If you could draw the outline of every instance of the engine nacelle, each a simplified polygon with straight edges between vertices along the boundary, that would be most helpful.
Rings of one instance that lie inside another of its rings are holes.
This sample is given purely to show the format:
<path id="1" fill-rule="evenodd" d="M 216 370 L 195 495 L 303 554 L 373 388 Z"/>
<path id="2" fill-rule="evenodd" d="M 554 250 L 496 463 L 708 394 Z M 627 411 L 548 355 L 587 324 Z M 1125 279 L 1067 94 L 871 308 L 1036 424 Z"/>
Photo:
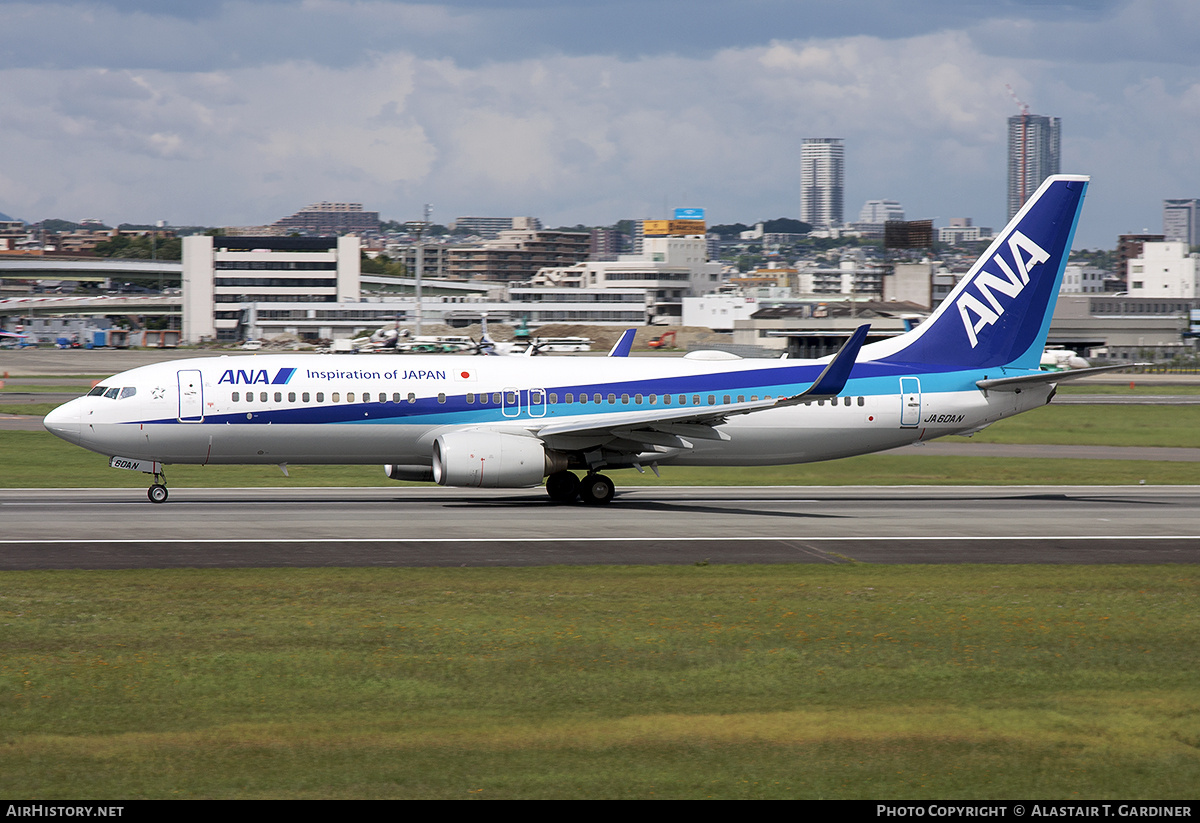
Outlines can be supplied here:
<path id="1" fill-rule="evenodd" d="M 566 468 L 566 456 L 555 452 L 548 452 L 539 439 L 513 434 L 482 431 L 462 431 L 443 434 L 435 439 L 433 451 L 433 479 L 442 486 L 500 488 L 518 488 L 538 485 L 547 474 Z"/>
<path id="2" fill-rule="evenodd" d="M 433 480 L 433 470 L 431 466 L 424 465 L 392 464 L 385 464 L 384 469 L 386 476 L 394 480 L 428 482 Z"/>

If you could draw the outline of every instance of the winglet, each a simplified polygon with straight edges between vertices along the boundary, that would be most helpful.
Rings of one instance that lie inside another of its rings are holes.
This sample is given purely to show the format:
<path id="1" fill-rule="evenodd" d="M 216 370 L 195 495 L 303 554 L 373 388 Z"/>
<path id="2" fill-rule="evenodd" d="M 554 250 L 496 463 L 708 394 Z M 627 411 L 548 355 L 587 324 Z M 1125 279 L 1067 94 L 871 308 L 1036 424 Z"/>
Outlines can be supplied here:
<path id="1" fill-rule="evenodd" d="M 780 401 L 775 405 L 794 405 L 804 401 L 819 398 L 836 397 L 844 388 L 859 352 L 863 345 L 870 329 L 870 323 L 858 327 L 810 387 L 801 394 Z"/>
<path id="2" fill-rule="evenodd" d="M 609 357 L 627 357 L 631 351 L 634 339 L 637 329 L 631 328 L 624 331 L 612 348 L 608 354 Z"/>

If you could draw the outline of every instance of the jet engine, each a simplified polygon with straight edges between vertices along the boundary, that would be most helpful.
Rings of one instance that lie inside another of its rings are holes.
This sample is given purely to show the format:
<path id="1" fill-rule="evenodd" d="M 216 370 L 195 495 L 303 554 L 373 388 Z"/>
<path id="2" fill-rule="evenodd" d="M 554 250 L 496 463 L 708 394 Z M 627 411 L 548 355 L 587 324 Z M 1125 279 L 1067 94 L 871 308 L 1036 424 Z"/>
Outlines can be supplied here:
<path id="1" fill-rule="evenodd" d="M 434 480 L 432 467 L 427 465 L 385 464 L 384 469 L 386 476 L 394 480 L 426 482 Z"/>
<path id="2" fill-rule="evenodd" d="M 440 485 L 449 486 L 500 488 L 514 488 L 539 485 L 543 477 L 567 467 L 567 455 L 546 450 L 542 442 L 535 438 L 507 433 L 483 431 L 460 431 L 443 434 L 436 438 L 433 449 L 433 479 Z"/>

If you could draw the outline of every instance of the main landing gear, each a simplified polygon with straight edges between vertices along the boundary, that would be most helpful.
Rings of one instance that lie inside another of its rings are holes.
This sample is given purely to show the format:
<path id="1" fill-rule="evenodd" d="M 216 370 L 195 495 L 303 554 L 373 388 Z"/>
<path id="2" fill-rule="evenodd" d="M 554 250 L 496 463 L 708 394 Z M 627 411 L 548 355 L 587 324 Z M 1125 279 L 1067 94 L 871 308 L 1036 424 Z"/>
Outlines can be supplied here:
<path id="1" fill-rule="evenodd" d="M 566 470 L 549 475 L 546 482 L 546 491 L 553 501 L 563 503 L 571 503 L 579 500 L 590 505 L 600 505 L 610 503 L 615 493 L 615 486 L 607 476 L 589 472 L 582 481 L 573 473 Z"/>
<path id="2" fill-rule="evenodd" d="M 169 493 L 165 483 L 165 476 L 161 471 L 154 474 L 155 483 L 148 488 L 147 495 L 150 502 L 158 504 L 166 502 L 168 498 Z"/>

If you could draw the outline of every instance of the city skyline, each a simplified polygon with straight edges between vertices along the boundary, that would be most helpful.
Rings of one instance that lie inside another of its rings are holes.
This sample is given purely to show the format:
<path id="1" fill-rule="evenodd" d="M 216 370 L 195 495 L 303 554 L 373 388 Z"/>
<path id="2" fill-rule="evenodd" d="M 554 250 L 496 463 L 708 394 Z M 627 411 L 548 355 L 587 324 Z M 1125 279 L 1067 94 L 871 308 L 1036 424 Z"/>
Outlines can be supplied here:
<path id="1" fill-rule="evenodd" d="M 50 217 L 183 225 L 261 225 L 319 200 L 368 203 L 388 219 L 415 220 L 431 202 L 436 223 L 464 214 L 538 214 L 547 225 L 607 225 L 624 218 L 666 214 L 674 204 L 706 205 L 713 224 L 798 215 L 799 143 L 805 135 L 842 136 L 852 157 L 845 202 L 895 197 L 913 219 L 971 216 L 978 225 L 1003 225 L 1007 122 L 1018 111 L 1005 87 L 1064 122 L 1062 171 L 1093 176 L 1076 244 L 1111 248 L 1115 236 L 1158 227 L 1164 199 L 1200 196 L 1200 60 L 1189 35 L 1200 28 L 1200 4 L 1178 0 L 997 0 L 992 3 L 758 0 L 751 7 L 707 0 L 596 4 L 531 0 L 438 0 L 422 4 L 372 0 L 208 0 L 178 5 L 131 0 L 0 1 L 0 101 L 6 114 L 0 129 L 10 162 L 0 168 L 0 211 L 32 222 Z"/>

